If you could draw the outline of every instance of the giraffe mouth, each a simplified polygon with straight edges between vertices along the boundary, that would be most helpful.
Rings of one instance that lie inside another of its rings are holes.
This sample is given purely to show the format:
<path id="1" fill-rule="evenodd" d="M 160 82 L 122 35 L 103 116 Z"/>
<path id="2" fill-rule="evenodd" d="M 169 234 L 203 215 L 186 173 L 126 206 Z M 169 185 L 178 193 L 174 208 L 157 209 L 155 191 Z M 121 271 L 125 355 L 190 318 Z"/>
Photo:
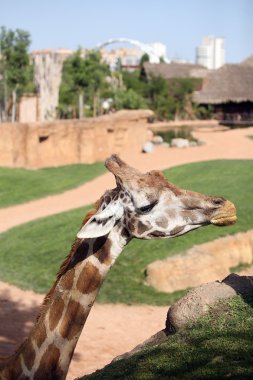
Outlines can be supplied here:
<path id="1" fill-rule="evenodd" d="M 237 220 L 237 216 L 234 214 L 235 215 L 227 216 L 218 216 L 214 218 L 211 219 L 211 224 L 219 226 L 226 226 L 235 224 Z"/>

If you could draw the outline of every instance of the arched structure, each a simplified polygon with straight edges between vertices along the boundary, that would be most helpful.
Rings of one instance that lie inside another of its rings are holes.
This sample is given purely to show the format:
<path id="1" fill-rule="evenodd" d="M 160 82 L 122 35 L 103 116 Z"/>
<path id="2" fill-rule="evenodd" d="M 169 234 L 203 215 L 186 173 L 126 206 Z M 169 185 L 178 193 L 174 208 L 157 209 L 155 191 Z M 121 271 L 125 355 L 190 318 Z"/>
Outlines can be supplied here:
<path id="1" fill-rule="evenodd" d="M 139 48 L 145 53 L 149 55 L 150 61 L 152 63 L 160 63 L 160 59 L 162 58 L 165 62 L 168 62 L 168 59 L 163 55 L 159 55 L 152 46 L 149 45 L 141 42 L 140 41 L 127 38 L 116 38 L 114 39 L 109 39 L 106 41 L 102 43 L 97 46 L 97 49 L 101 49 L 105 46 L 116 43 L 128 43 L 138 47 Z"/>

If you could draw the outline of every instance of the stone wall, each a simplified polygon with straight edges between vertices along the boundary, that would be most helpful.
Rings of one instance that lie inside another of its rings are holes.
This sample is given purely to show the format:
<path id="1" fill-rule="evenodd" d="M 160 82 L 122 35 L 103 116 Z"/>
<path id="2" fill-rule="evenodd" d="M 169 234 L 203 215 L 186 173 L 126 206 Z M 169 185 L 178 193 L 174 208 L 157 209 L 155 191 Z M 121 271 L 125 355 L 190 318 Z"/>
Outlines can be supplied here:
<path id="1" fill-rule="evenodd" d="M 171 292 L 197 286 L 210 281 L 220 280 L 229 274 L 231 268 L 236 267 L 241 264 L 253 264 L 253 229 L 247 232 L 243 233 L 238 233 L 232 236 L 228 236 L 209 242 L 200 245 L 194 246 L 185 252 L 163 260 L 158 260 L 148 265 L 146 272 L 146 284 L 153 286 L 160 291 Z M 253 268 L 251 266 L 251 276 L 253 272 Z"/>
<path id="2" fill-rule="evenodd" d="M 141 110 L 137 111 L 120 111 L 114 114 L 106 115 L 92 119 L 78 120 L 55 121 L 50 123 L 17 123 L 13 124 L 7 123 L 0 124 L 0 166 L 32 168 L 39 168 L 51 166 L 57 166 L 78 163 L 92 163 L 98 161 L 103 160 L 113 153 L 120 153 L 125 150 L 130 149 L 137 149 L 141 150 L 143 143 L 148 140 L 148 129 L 149 125 L 147 120 L 153 113 L 148 110 Z"/>
<path id="3" fill-rule="evenodd" d="M 18 119 L 19 123 L 36 122 L 38 119 L 38 106 L 39 98 L 36 96 L 24 96 L 20 99 L 19 108 L 19 115 Z"/>

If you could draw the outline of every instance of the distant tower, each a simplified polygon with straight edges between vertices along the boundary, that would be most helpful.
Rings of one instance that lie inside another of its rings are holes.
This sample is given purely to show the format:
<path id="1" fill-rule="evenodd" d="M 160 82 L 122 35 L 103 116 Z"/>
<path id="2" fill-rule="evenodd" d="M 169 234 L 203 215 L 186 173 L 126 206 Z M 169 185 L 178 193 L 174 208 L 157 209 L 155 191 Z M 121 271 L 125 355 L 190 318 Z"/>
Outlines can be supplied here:
<path id="1" fill-rule="evenodd" d="M 225 63 L 224 38 L 217 38 L 213 36 L 208 36 L 204 38 L 201 46 L 197 47 L 196 52 L 196 63 L 205 67 L 209 69 L 217 69 L 224 65 Z"/>

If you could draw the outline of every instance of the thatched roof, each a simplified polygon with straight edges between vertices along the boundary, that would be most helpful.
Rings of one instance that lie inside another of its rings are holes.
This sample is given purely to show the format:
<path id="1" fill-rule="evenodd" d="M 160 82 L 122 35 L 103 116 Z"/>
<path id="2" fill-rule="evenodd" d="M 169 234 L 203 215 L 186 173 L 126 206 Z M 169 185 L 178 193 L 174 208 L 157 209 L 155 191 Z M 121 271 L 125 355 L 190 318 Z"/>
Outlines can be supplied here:
<path id="1" fill-rule="evenodd" d="M 253 55 L 250 56 L 239 64 L 243 65 L 252 66 L 253 66 Z"/>
<path id="2" fill-rule="evenodd" d="M 211 73 L 204 79 L 202 90 L 194 93 L 194 100 L 196 103 L 207 104 L 218 104 L 230 102 L 234 102 L 253 101 L 253 66 L 238 64 L 227 64 Z"/>
<path id="3" fill-rule="evenodd" d="M 178 78 L 185 78 L 190 77 L 199 78 L 203 78 L 208 74 L 208 70 L 199 65 L 192 64 L 178 63 L 168 63 L 170 64 L 165 63 L 153 64 L 154 63 L 144 62 L 144 69 L 148 77 L 153 76 L 160 76 L 165 79 Z"/>

